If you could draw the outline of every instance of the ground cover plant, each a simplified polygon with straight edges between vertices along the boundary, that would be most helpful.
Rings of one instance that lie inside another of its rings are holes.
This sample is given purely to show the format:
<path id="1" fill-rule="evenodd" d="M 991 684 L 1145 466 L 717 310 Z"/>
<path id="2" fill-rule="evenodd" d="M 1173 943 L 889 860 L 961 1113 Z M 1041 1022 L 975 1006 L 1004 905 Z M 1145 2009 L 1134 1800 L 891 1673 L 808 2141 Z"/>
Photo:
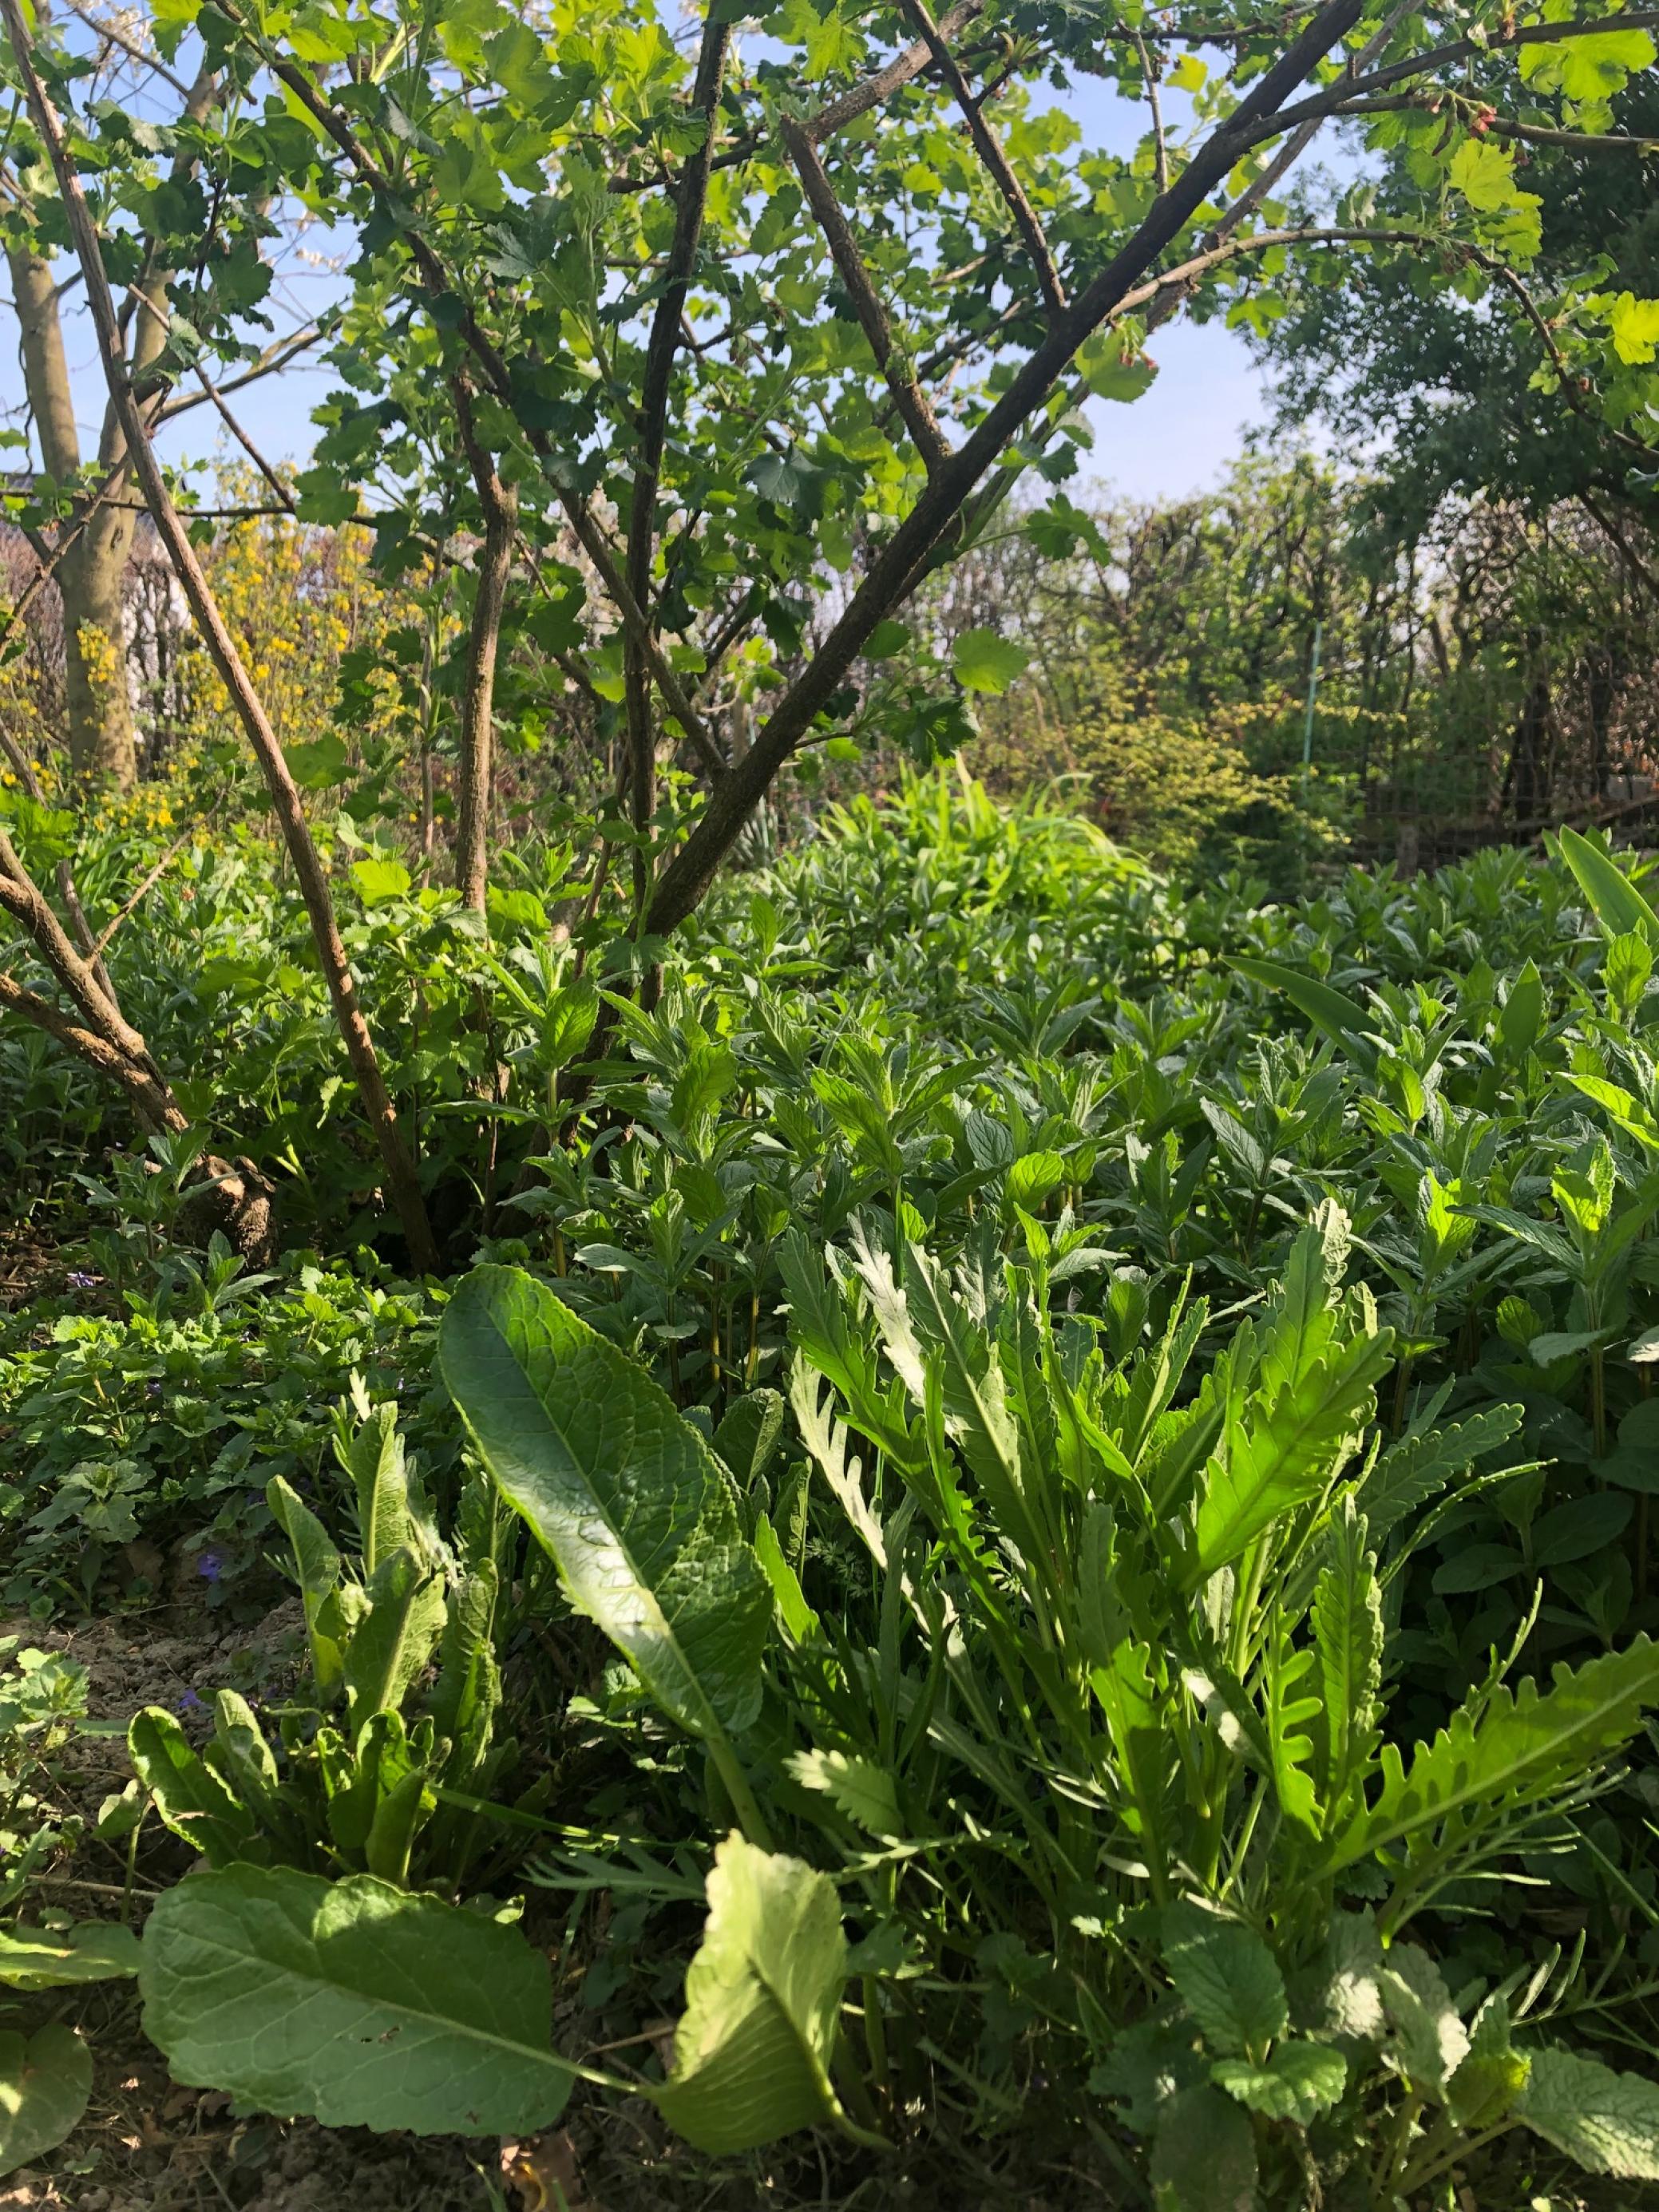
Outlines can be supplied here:
<path id="1" fill-rule="evenodd" d="M 136 1947 L 23 1877 L 10 1895 L 7 1974 L 42 2034 L 94 1974 L 136 1969 L 140 2017 L 177 2079 L 336 2125 L 528 2135 L 581 2094 L 641 2099 L 717 2173 L 803 2127 L 830 2129 L 848 2173 L 976 2141 L 1000 2156 L 1043 2127 L 1075 2139 L 1109 2189 L 1168 2202 L 1380 2204 L 1659 2167 L 1659 2102 L 1647 2057 L 1658 1950 L 1647 1712 L 1657 1704 L 1648 1370 L 1658 1297 L 1648 986 L 1656 927 L 1638 879 L 1570 831 L 1547 862 L 1498 852 L 1411 885 L 1355 870 L 1292 905 L 1238 879 L 1192 896 L 1056 808 L 1002 809 L 952 769 L 842 811 L 805 851 L 733 883 L 623 1028 L 580 1111 L 504 1125 L 497 1208 L 450 1283 L 283 1255 L 255 1280 L 224 1244 L 193 1251 L 182 1176 L 141 1176 L 149 1213 L 113 1235 L 106 1192 L 39 1169 L 86 1264 L 4 1325 L 19 1573 L 46 1626 L 92 1607 L 141 1620 L 172 1575 L 234 1619 L 298 1593 L 289 1671 L 133 1716 L 131 1784 L 73 1827 L 13 1815 L 26 1870 L 131 1862 L 149 1909 Z M 12 2052 L 32 2095 L 11 2141 L 33 2158 L 84 2106 L 91 2058 L 60 2037 Z M 492 1018 L 544 1086 L 544 1018 L 580 952 L 504 960 Z M 57 1695 L 39 1660 L 8 1711 L 20 1808 L 42 1795 L 38 1732 Z M 569 1984 L 547 1972 L 607 1894 L 617 1927 Z M 667 2010 L 684 2016 L 661 2059 L 592 2060 Z M 292 1096 L 317 1097 L 332 1059 L 320 1029 L 313 1066 L 290 1055 Z"/>

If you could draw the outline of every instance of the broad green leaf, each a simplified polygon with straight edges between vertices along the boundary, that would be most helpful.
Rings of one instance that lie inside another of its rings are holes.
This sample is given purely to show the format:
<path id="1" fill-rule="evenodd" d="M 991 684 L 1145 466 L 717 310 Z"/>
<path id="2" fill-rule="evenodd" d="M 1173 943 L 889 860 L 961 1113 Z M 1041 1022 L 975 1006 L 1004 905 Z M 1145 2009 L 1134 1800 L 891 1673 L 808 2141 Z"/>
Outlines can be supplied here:
<path id="1" fill-rule="evenodd" d="M 1377 1050 L 1365 1035 L 1372 1018 L 1357 1002 L 1323 981 L 1268 959 L 1234 955 L 1229 964 L 1255 981 L 1289 998 L 1307 1019 L 1340 1047 L 1351 1060 L 1368 1073 L 1375 1070 Z"/>
<path id="2" fill-rule="evenodd" d="M 0 1932 L 0 1984 L 27 1991 L 134 1976 L 139 1968 L 139 1939 L 130 1929 L 115 1923 L 87 1923 L 65 1931 L 37 1929 L 19 1925 L 9 1932 Z"/>
<path id="3" fill-rule="evenodd" d="M 1544 993 L 1541 979 L 1534 963 L 1528 959 L 1512 986 L 1498 1018 L 1498 1034 L 1511 1061 L 1518 1061 L 1536 1042 L 1542 1028 L 1544 1010 Z"/>
<path id="4" fill-rule="evenodd" d="M 759 1706 L 762 1658 L 772 1617 L 771 1589 L 739 1528 L 731 1478 L 702 1437 L 633 1362 L 522 1271 L 487 1266 L 464 1280 L 446 1310 L 439 1342 L 441 1371 L 489 1474 L 557 1565 L 573 1603 L 611 1637 L 662 1707 L 693 1734 L 713 1740 L 750 1723 Z"/>
<path id="5" fill-rule="evenodd" d="M 216 2088 L 277 2116 L 310 2115 L 326 2125 L 483 2135 L 531 2133 L 557 2118 L 568 2097 L 573 2075 L 551 2050 L 551 1979 L 546 1960 L 514 1929 L 428 1895 L 409 1893 L 368 1875 L 332 1881 L 312 1874 L 240 1865 L 189 1877 L 160 1898 L 146 1927 L 139 1978 L 145 2030 L 181 2083 Z"/>
<path id="6" fill-rule="evenodd" d="M 656 2097 L 664 2116 L 693 2146 L 712 2155 L 726 2155 L 760 2146 L 800 2129 L 842 2117 L 830 2076 L 846 1971 L 847 1950 L 834 1884 L 799 1860 L 758 1850 L 734 1831 L 717 1850 L 707 1885 L 709 1911 L 703 1940 L 687 1972 L 685 2011 L 676 2029 L 673 2069 Z"/>
<path id="7" fill-rule="evenodd" d="M 365 907 L 372 908 L 408 894 L 412 884 L 409 869 L 399 860 L 371 855 L 352 863 L 350 872 Z"/>
<path id="8" fill-rule="evenodd" d="M 1340 2052 L 1324 2045 L 1300 2039 L 1279 2043 L 1265 2065 L 1237 2059 L 1218 2061 L 1212 2069 L 1212 2080 L 1239 2102 L 1270 2119 L 1294 2121 L 1304 2127 L 1340 2100 L 1346 2084 L 1347 2065 Z"/>
<path id="9" fill-rule="evenodd" d="M 746 1490 L 751 1482 L 767 1474 L 783 1436 L 785 1408 L 781 1395 L 775 1389 L 763 1389 L 750 1392 L 732 1404 L 714 1435 L 714 1449 L 741 1487 Z"/>
<path id="10" fill-rule="evenodd" d="M 368 1585 L 368 1607 L 354 1629 L 345 1650 L 343 1671 L 349 1711 L 356 1727 L 379 1711 L 398 1709 L 413 1680 L 425 1669 L 444 1626 L 446 1612 L 441 1577 L 408 1548 L 398 1548 L 381 1559 Z"/>
<path id="11" fill-rule="evenodd" d="M 1638 931 L 1652 944 L 1659 944 L 1659 918 L 1644 896 L 1609 857 L 1575 830 L 1564 826 L 1558 836 L 1559 848 L 1604 931 L 1612 938 Z"/>
<path id="12" fill-rule="evenodd" d="M 325 1607 L 339 1583 L 341 1562 L 337 1553 L 319 1519 L 306 1506 L 284 1478 L 276 1475 L 267 1486 L 265 1495 L 269 1510 L 289 1542 L 301 1589 L 315 1687 L 320 1695 L 329 1696 L 343 1680 L 343 1654 L 339 1642 L 328 1633 L 321 1617 Z"/>
<path id="13" fill-rule="evenodd" d="M 1413 1943 L 1397 1943 L 1390 1948 L 1376 1979 L 1395 2051 L 1410 2080 L 1422 2090 L 1441 2097 L 1469 2052 L 1470 2037 L 1455 2007 L 1443 1975 L 1428 1954 Z"/>
<path id="14" fill-rule="evenodd" d="M 0 2031 L 0 2175 L 8 2174 L 62 2142 L 80 2122 L 90 2094 L 94 2070 L 89 2050 L 67 2026 L 52 2022 L 27 2038 L 19 2031 Z"/>
<path id="15" fill-rule="evenodd" d="M 1527 2125 L 1588 2171 L 1631 2179 L 1659 2179 L 1659 2084 L 1637 2075 L 1617 2072 L 1595 2060 L 1553 2048 L 1530 2051 L 1528 2075 L 1516 2100 L 1515 2110 Z"/>
<path id="16" fill-rule="evenodd" d="M 1267 1944 L 1251 1929 L 1187 1900 L 1165 1908 L 1161 1920 L 1163 1955 L 1172 1982 L 1216 2057 L 1243 2057 L 1257 2055 L 1284 2033 L 1289 2018 L 1286 1995 L 1281 1972 Z"/>
<path id="17" fill-rule="evenodd" d="M 1618 359 L 1628 365 L 1652 363 L 1659 349 L 1659 300 L 1638 299 L 1628 289 L 1616 297 L 1608 313 L 1608 326 Z"/>
<path id="18" fill-rule="evenodd" d="M 1659 1646 L 1640 1637 L 1624 1650 L 1605 1654 L 1575 1670 L 1558 1665 L 1550 1690 L 1542 1693 L 1531 1678 L 1522 1681 L 1517 1695 L 1500 1685 L 1477 1719 L 1461 1709 L 1429 1744 L 1419 1744 L 1407 1766 L 1397 1744 L 1385 1743 L 1381 1751 L 1382 1784 L 1368 1804 L 1358 1806 L 1346 1822 L 1333 1825 L 1319 1858 L 1328 1874 L 1454 1818 L 1470 1829 L 1536 1802 L 1588 1776 L 1635 1735 L 1644 1711 L 1659 1704 Z"/>
<path id="19" fill-rule="evenodd" d="M 1212 2086 L 1200 2085 L 1181 2089 L 1166 2103 L 1157 2125 L 1148 2169 L 1159 2212 L 1255 2212 L 1257 2170 L 1254 2135 L 1247 2113 L 1231 2097 Z"/>
<path id="20" fill-rule="evenodd" d="M 216 1867 L 264 1856 L 253 1816 L 192 1747 L 173 1717 L 160 1707 L 149 1707 L 134 1716 L 128 1730 L 128 1749 L 136 1773 L 152 1795 L 163 1823 Z"/>
<path id="21" fill-rule="evenodd" d="M 952 642 L 951 655 L 956 676 L 965 690 L 979 694 L 1001 695 L 1023 672 L 1031 657 L 1027 649 L 988 629 L 978 628 L 962 632 Z"/>

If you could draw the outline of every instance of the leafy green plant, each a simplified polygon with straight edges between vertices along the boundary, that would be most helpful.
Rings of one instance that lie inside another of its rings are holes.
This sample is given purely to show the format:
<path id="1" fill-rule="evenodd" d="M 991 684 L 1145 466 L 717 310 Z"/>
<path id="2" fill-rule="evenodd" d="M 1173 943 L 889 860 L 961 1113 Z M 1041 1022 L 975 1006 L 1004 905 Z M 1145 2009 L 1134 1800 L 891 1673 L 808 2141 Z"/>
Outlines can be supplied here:
<path id="1" fill-rule="evenodd" d="M 371 1407 L 360 1382 L 354 1387 L 355 1428 L 338 1416 L 334 1452 L 354 1491 L 360 1552 L 343 1561 L 323 1523 L 280 1475 L 266 1492 L 271 1516 L 287 1540 L 305 1613 L 310 1671 L 306 1696 L 276 1708 L 274 1745 L 246 1698 L 228 1689 L 216 1697 L 214 1735 L 198 1754 L 173 1714 L 152 1706 L 135 1716 L 128 1739 L 134 1767 L 165 1823 L 216 1867 L 248 1863 L 362 1870 L 390 1883 L 461 1890 L 471 1863 L 492 1839 L 480 1826 L 489 1797 L 517 1765 L 517 1742 L 496 1738 L 501 1684 L 494 1642 L 501 1573 L 495 1521 L 489 1492 L 475 1484 L 460 1496 L 453 1548 L 441 1539 L 398 1428 L 395 1404 Z"/>

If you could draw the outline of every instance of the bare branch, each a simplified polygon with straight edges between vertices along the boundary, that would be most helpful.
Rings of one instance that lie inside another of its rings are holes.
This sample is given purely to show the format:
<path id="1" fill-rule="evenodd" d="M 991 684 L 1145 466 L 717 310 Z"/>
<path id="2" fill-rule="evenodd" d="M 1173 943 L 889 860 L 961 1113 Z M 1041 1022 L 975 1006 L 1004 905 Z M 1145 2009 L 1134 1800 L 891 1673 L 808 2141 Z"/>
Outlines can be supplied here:
<path id="1" fill-rule="evenodd" d="M 629 592 L 648 622 L 651 580 L 656 544 L 656 509 L 674 363 L 704 216 L 731 35 L 722 8 L 711 4 L 705 18 L 690 107 L 704 122 L 702 143 L 685 159 L 674 192 L 676 209 L 673 236 L 647 341 L 638 424 L 639 445 L 632 485 L 625 556 Z M 630 764 L 630 813 L 635 827 L 648 840 L 656 809 L 656 735 L 649 696 L 651 630 L 629 632 L 626 641 L 624 678 Z M 641 842 L 635 854 L 636 904 L 644 911 L 653 860 L 648 843 Z"/>
<path id="2" fill-rule="evenodd" d="M 975 100 L 925 0 L 902 0 L 906 11 L 921 30 L 923 40 L 962 112 L 975 150 L 1008 206 L 1035 270 L 1051 315 L 1059 313 L 1066 306 L 1066 294 L 1040 221 L 984 112 L 982 102 Z M 1167 173 L 1158 189 L 1167 189 Z"/>
<path id="3" fill-rule="evenodd" d="M 951 454 L 931 407 L 911 368 L 896 352 L 887 316 L 808 131 L 787 118 L 781 125 L 781 135 L 802 181 L 807 201 L 826 239 L 834 264 L 851 300 L 866 339 L 930 477 L 935 476 Z"/>
<path id="4" fill-rule="evenodd" d="M 290 490 L 275 468 L 265 459 L 228 405 L 222 392 L 198 365 L 195 370 L 196 377 L 234 438 L 243 447 L 283 507 L 291 515 L 297 516 L 297 507 Z"/>
<path id="5" fill-rule="evenodd" d="M 805 127 L 813 144 L 819 144 L 876 106 L 880 105 L 928 67 L 934 58 L 927 40 L 917 40 L 882 68 L 866 77 L 809 118 Z M 946 41 L 983 12 L 984 0 L 962 0 L 939 20 L 937 29 Z"/>
<path id="6" fill-rule="evenodd" d="M 1168 190 L 1170 179 L 1167 146 L 1162 115 L 1158 82 L 1145 39 L 1138 27 L 1131 34 L 1141 70 L 1148 100 L 1154 143 L 1156 192 L 1160 197 Z"/>

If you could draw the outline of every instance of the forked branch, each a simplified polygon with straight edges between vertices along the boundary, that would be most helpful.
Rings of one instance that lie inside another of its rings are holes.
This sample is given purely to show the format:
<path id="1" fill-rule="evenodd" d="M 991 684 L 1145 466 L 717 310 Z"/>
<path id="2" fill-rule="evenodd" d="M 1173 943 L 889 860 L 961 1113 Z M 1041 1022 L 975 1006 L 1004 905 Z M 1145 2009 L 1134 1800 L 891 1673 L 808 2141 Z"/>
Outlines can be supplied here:
<path id="1" fill-rule="evenodd" d="M 913 368 L 896 347 L 886 313 L 808 131 L 799 122 L 786 118 L 781 132 L 801 180 L 808 204 L 830 247 L 830 256 L 874 356 L 913 441 L 932 477 L 936 475 L 950 456 L 950 450 Z"/>
<path id="2" fill-rule="evenodd" d="M 1064 310 L 1066 295 L 1041 222 L 983 109 L 983 102 L 975 96 L 925 0 L 902 0 L 906 12 L 917 27 L 939 70 L 960 109 L 976 153 L 1011 211 L 1051 315 Z"/>

